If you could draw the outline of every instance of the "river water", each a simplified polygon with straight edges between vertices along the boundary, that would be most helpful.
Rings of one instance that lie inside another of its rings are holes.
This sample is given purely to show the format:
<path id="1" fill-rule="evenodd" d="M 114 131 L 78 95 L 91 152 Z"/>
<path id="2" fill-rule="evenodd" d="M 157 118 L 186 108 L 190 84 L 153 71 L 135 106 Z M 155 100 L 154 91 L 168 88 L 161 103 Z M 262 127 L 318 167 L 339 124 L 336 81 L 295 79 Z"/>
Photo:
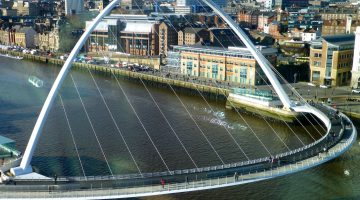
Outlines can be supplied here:
<path id="1" fill-rule="evenodd" d="M 104 104 L 95 84 L 88 71 L 70 71 L 77 85 L 86 113 L 72 81 L 69 76 L 61 90 L 61 94 L 70 124 L 70 131 L 61 103 L 58 98 L 50 113 L 32 163 L 35 170 L 43 175 L 73 176 L 119 174 L 161 171 L 189 168 L 221 164 L 221 159 L 226 163 L 247 160 L 236 144 L 237 142 L 251 159 L 268 156 L 267 149 L 273 154 L 288 150 L 279 137 L 292 149 L 302 146 L 300 142 L 294 135 L 293 131 L 297 133 L 299 138 L 305 143 L 312 142 L 309 133 L 318 138 L 320 133 L 311 127 L 304 128 L 298 125 L 291 125 L 291 130 L 282 122 L 266 122 L 261 118 L 237 113 L 225 109 L 224 102 L 209 101 L 210 107 L 201 97 L 177 92 L 178 98 L 169 88 L 156 88 L 148 86 L 149 91 L 157 103 L 158 108 L 143 85 L 123 79 L 118 80 L 124 90 L 124 94 L 115 79 L 94 75 L 95 80 L 107 104 Z M 360 193 L 358 143 L 351 150 L 336 160 L 311 170 L 268 181 L 215 190 L 156 197 L 149 197 L 149 199 L 319 199 L 340 199 L 357 198 Z M 60 68 L 39 63 L 0 58 L 0 134 L 16 141 L 18 150 L 24 150 L 42 105 Z M 35 76 L 43 81 L 43 87 L 36 87 L 28 81 L 29 76 Z M 111 111 L 118 129 L 108 111 L 107 106 Z M 350 176 L 344 175 L 344 170 L 350 170 Z M 134 109 L 127 103 L 128 98 Z M 159 107 L 166 118 L 159 112 Z M 121 136 L 127 141 L 125 145 Z M 130 154 L 126 146 L 131 150 Z"/>

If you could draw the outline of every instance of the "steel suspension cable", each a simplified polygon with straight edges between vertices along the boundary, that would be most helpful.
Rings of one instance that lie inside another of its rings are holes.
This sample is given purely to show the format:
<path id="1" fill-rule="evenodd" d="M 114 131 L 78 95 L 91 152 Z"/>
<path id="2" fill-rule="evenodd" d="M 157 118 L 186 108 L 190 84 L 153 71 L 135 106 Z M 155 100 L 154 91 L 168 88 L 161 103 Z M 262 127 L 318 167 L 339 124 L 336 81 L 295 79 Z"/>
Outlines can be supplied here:
<path id="1" fill-rule="evenodd" d="M 228 128 L 227 128 L 225 124 L 222 125 L 231 138 L 239 149 L 244 155 L 249 161 L 250 159 L 243 149 L 234 137 L 230 132 Z M 199 89 L 198 89 L 194 83 L 193 84 L 198 92 L 202 98 L 206 103 L 213 113 L 215 113 L 214 109 L 213 108 L 210 104 L 206 99 Z M 218 120 L 220 120 L 220 117 L 216 115 L 215 115 Z"/>
<path id="2" fill-rule="evenodd" d="M 223 160 L 220 156 L 217 151 L 211 143 L 210 141 L 204 133 L 198 124 L 189 111 L 185 105 L 182 101 L 180 97 L 178 96 L 176 92 L 170 84 L 168 84 L 168 85 L 176 96 L 181 103 L 182 104 L 189 115 L 190 117 L 193 121 L 206 140 L 217 156 L 222 163 L 225 164 Z M 160 35 L 158 31 L 156 29 L 155 31 L 157 35 Z M 141 11 L 143 14 L 145 13 L 141 10 Z M 135 3 L 137 4 L 136 1 Z"/>
<path id="3" fill-rule="evenodd" d="M 242 119 L 246 124 L 257 139 L 265 149 L 268 153 L 271 157 L 272 155 L 271 153 L 266 146 L 260 139 L 256 134 L 254 131 L 249 125 L 245 119 L 240 113 L 239 111 L 235 109 L 237 113 Z M 176 28 L 174 26 L 171 22 L 172 21 L 168 19 L 169 23 L 170 23 L 172 28 L 177 32 Z M 184 17 L 184 18 L 193 30 L 194 30 L 194 29 L 190 22 Z M 195 34 L 197 34 L 199 36 L 196 32 L 195 30 Z M 169 83 L 170 87 L 172 86 Z M 225 92 L 224 95 L 225 96 L 226 96 Z"/>
<path id="4" fill-rule="evenodd" d="M 155 144 L 146 128 L 138 114 L 127 95 L 120 83 L 120 82 L 117 77 L 113 74 L 119 87 L 124 95 L 133 112 L 141 125 L 147 136 L 158 154 L 164 165 L 170 174 L 172 174 L 172 173 L 169 168 L 160 152 Z"/>
<path id="5" fill-rule="evenodd" d="M 89 68 L 87 68 L 96 87 L 107 110 L 117 130 L 117 131 L 120 135 L 126 147 L 126 148 L 130 155 L 137 169 L 141 176 L 143 176 L 143 175 L 140 169 L 138 164 L 135 159 L 124 137 L 110 109 L 100 89 L 92 73 Z"/>
<path id="6" fill-rule="evenodd" d="M 265 59 L 268 65 L 269 66 L 271 67 L 273 71 L 277 74 L 285 81 L 286 81 L 281 75 L 272 65 L 267 59 Z M 314 127 L 321 136 L 323 136 L 322 135 L 312 123 L 304 114 L 305 113 L 301 113 Z M 224 46 L 215 34 L 214 37 L 219 43 L 220 43 L 223 48 L 224 50 L 225 48 Z M 226 34 L 226 38 L 227 37 L 229 41 L 231 41 L 234 46 L 236 46 L 233 40 Z M 271 88 L 273 86 L 269 86 L 269 85 L 265 79 L 257 72 L 260 76 L 263 81 Z M 227 24 L 228 23 L 224 23 L 227 28 L 235 35 L 236 35 L 233 31 Z M 199 0 L 196 1 L 203 7 L 204 11 L 205 10 L 204 6 L 202 4 Z M 236 38 L 241 44 L 242 42 L 237 36 Z M 210 28 L 205 22 L 204 24 L 207 28 L 208 29 Z M 305 130 L 306 128 L 306 127 L 302 125 Z M 301 140 L 299 141 L 303 144 L 304 144 Z M 264 117 L 263 117 L 266 122 L 268 123 Z M 292 129 L 290 130 L 293 132 L 295 132 Z M 278 136 L 276 132 L 274 132 L 277 136 Z M 284 123 L 288 124 L 284 121 Z M 312 117 L 314 118 L 313 115 Z M 297 120 L 299 121 L 298 118 Z M 281 140 L 279 137 L 278 138 Z M 284 143 L 283 140 L 282 142 Z M 215 84 L 217 84 L 216 82 Z M 255 70 L 256 72 L 256 69 Z"/>
<path id="7" fill-rule="evenodd" d="M 179 142 L 186 153 L 196 168 L 198 168 L 198 166 L 188 151 L 183 143 L 180 139 L 178 135 L 169 121 L 158 104 L 153 96 L 146 85 L 140 77 L 140 80 L 148 93 L 154 103 L 163 117 L 166 122 Z"/>
<path id="8" fill-rule="evenodd" d="M 199 125 L 193 117 L 192 114 L 191 114 L 186 106 L 175 91 L 172 86 L 168 83 L 168 84 L 173 92 L 180 102 L 188 114 L 189 116 L 195 124 L 196 126 L 199 130 L 210 146 L 216 154 L 219 159 L 222 163 L 222 164 L 226 164 L 225 163 L 215 148 L 211 143 L 210 141 L 203 131 L 200 127 Z"/>
<path id="9" fill-rule="evenodd" d="M 65 117 L 69 130 L 69 132 L 71 136 L 75 149 L 77 155 L 81 168 L 82 172 L 84 176 L 85 180 L 87 180 L 87 178 L 81 159 L 77 145 L 75 139 L 70 122 L 68 118 L 67 112 L 65 108 L 63 100 L 61 94 L 59 94 L 59 98 L 62 106 L 62 108 L 64 112 Z"/>
<path id="10" fill-rule="evenodd" d="M 76 91 L 81 103 L 87 118 L 90 124 L 92 130 L 99 146 L 103 156 L 106 162 L 108 168 L 112 176 L 114 176 L 105 153 L 103 149 L 97 134 L 95 130 L 94 126 L 88 113 L 82 98 L 78 89 L 78 87 L 71 73 L 70 76 L 76 90 Z"/>
<path id="11" fill-rule="evenodd" d="M 148 138 L 154 147 L 159 156 L 166 168 L 170 174 L 172 173 L 169 168 L 160 152 L 155 144 L 147 130 L 142 122 L 135 109 L 131 103 L 128 97 L 115 74 L 110 70 L 113 77 L 116 79 L 117 83 L 125 97 L 126 97 L 126 99 L 132 109 L 132 110 L 140 123 L 143 129 L 148 137 Z M 101 50 L 100 52 L 103 56 L 105 55 Z M 113 32 L 110 29 L 110 31 L 113 35 L 114 36 Z M 198 168 L 196 164 L 194 163 L 196 167 L 197 168 Z M 192 157 L 191 160 L 193 161 Z M 123 49 L 122 49 L 123 51 L 125 50 Z M 126 18 L 125 19 L 127 22 Z M 139 167 L 138 169 L 140 170 Z M 182 142 L 181 143 L 182 145 Z"/>
<path id="12" fill-rule="evenodd" d="M 169 172 L 171 173 L 171 172 L 160 152 L 153 141 L 144 125 L 143 124 L 140 118 L 131 103 L 125 91 L 120 84 L 119 80 L 118 79 L 115 74 L 111 71 L 112 76 L 115 78 L 122 92 L 126 98 L 128 102 L 143 128 L 147 135 L 150 141 L 159 155 L 160 157 L 160 158 Z M 183 144 L 183 143 L 177 135 L 175 131 L 171 125 L 168 121 L 166 117 L 162 112 L 161 109 L 160 112 L 163 116 L 172 130 L 175 135 L 184 149 L 185 151 L 188 155 L 196 168 L 198 168 L 198 165 L 196 164 Z M 106 55 L 101 51 L 100 51 L 103 56 Z M 111 34 L 114 36 L 114 34 L 110 29 Z M 120 46 L 121 49 L 125 52 L 123 48 Z M 144 85 L 146 90 L 148 90 L 146 86 Z M 128 22 L 126 18 L 124 17 L 127 23 Z M 148 93 L 152 96 L 149 90 Z M 157 103 L 156 106 L 158 106 Z M 141 78 L 140 80 L 142 81 Z M 155 100 L 154 101 L 156 104 Z M 157 108 L 160 109 L 159 107 Z"/>
<path id="13" fill-rule="evenodd" d="M 254 135 L 261 144 L 269 154 L 271 156 L 272 156 L 271 152 L 269 150 L 266 146 L 261 140 L 250 126 L 245 119 L 240 113 L 239 111 L 235 109 L 238 114 L 247 125 L 250 129 Z M 188 20 L 184 17 L 183 17 L 194 31 L 196 35 L 197 34 L 200 37 L 196 32 L 194 28 Z M 224 95 L 225 97 L 226 95 L 223 91 Z M 232 102 L 230 102 L 232 105 L 234 107 Z"/>

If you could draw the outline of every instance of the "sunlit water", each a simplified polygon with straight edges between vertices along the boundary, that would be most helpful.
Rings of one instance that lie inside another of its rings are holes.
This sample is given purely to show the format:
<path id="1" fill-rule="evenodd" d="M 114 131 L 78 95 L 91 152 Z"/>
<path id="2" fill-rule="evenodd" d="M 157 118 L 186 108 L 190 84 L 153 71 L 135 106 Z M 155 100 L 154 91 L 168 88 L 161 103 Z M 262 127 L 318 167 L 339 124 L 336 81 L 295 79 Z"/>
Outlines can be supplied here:
<path id="1" fill-rule="evenodd" d="M 166 168 L 154 146 L 155 145 L 170 170 L 188 168 L 194 168 L 194 164 L 174 134 L 173 129 L 197 165 L 204 166 L 222 164 L 213 148 L 226 163 L 241 161 L 246 159 L 229 134 L 233 136 L 251 159 L 269 155 L 254 135 L 256 134 L 272 154 L 286 151 L 285 147 L 265 121 L 260 118 L 244 115 L 245 122 L 236 112 L 226 110 L 223 102 L 210 102 L 211 108 L 199 97 L 179 93 L 181 103 L 169 89 L 149 87 L 151 93 L 169 122 L 171 127 L 166 122 L 146 90 L 141 84 L 120 79 L 120 83 L 141 120 L 140 123 L 115 80 L 110 78 L 95 75 L 95 79 L 134 158 L 142 172 L 166 171 Z M 74 140 L 78 148 L 85 175 L 98 175 L 111 174 L 110 169 L 115 174 L 137 173 L 138 171 L 92 79 L 88 72 L 71 71 L 74 78 L 94 129 L 93 131 L 71 80 L 67 78 L 61 92 L 74 137 L 73 141 L 60 101 L 57 101 L 50 113 L 32 163 L 36 171 L 49 176 L 56 174 L 60 176 L 84 176 L 75 148 Z M 359 193 L 359 174 L 357 153 L 359 149 L 357 145 L 342 157 L 314 169 L 273 180 L 223 189 L 157 197 L 152 198 L 167 199 L 210 199 L 323 199 L 356 198 Z M 60 68 L 37 63 L 0 58 L 0 134 L 15 140 L 20 151 L 24 150 L 39 112 L 47 94 Z M 292 148 L 300 147 L 301 144 L 290 129 L 282 122 L 269 122 L 279 136 Z M 303 127 L 291 125 L 293 131 L 297 132 L 302 141 L 307 143 L 312 142 Z M 35 76 L 43 81 L 43 87 L 39 88 L 28 82 L 29 76 Z M 317 130 L 308 129 L 314 136 L 319 137 Z M 186 105 L 187 110 L 183 107 L 182 102 Z"/>

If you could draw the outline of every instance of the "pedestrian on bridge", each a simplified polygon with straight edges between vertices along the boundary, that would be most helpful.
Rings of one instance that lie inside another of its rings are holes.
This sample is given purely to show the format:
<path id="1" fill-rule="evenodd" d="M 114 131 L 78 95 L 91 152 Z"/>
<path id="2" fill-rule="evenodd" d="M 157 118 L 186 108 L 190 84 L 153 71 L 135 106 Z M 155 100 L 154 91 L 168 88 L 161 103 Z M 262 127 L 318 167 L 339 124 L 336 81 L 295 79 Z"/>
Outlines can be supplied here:
<path id="1" fill-rule="evenodd" d="M 165 185 L 165 180 L 161 178 L 160 182 L 162 186 L 163 189 Z"/>

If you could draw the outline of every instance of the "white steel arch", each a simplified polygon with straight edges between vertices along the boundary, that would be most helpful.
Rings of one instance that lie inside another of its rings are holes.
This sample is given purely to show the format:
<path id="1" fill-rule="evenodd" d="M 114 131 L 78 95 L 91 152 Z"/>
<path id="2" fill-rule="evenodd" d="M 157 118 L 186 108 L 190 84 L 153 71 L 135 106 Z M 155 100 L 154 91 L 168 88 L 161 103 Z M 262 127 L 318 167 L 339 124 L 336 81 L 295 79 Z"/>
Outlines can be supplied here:
<path id="1" fill-rule="evenodd" d="M 24 174 L 32 173 L 32 168 L 30 164 L 33 154 L 35 150 L 42 131 L 43 127 L 48 116 L 50 110 L 58 94 L 60 88 L 62 84 L 66 78 L 71 68 L 72 64 L 71 64 L 87 40 L 89 36 L 103 18 L 105 16 L 110 13 L 110 12 L 121 0 L 113 0 L 95 19 L 90 26 L 86 29 L 84 33 L 76 44 L 63 66 L 56 79 L 49 93 L 40 113 L 32 133 L 25 151 L 23 156 L 22 161 L 19 167 L 13 168 L 11 169 L 11 173 L 16 176 Z"/>
<path id="2" fill-rule="evenodd" d="M 274 88 L 280 99 L 286 109 L 289 109 L 294 106 L 286 93 L 283 89 L 279 81 L 269 65 L 271 65 L 269 63 L 263 55 L 257 49 L 242 29 L 232 20 L 230 16 L 225 13 L 222 9 L 211 0 L 201 0 L 207 5 L 227 23 L 237 35 L 249 50 L 259 64 L 262 69 Z"/>
<path id="3" fill-rule="evenodd" d="M 12 168 L 11 173 L 16 176 L 30 173 L 32 172 L 32 168 L 30 164 L 44 125 L 48 116 L 50 110 L 55 100 L 61 86 L 63 82 L 66 78 L 71 68 L 71 64 L 76 56 L 87 40 L 92 31 L 95 29 L 98 24 L 121 0 L 113 0 L 95 19 L 92 23 L 86 30 L 74 47 L 56 79 L 47 97 L 33 130 L 19 167 Z M 233 20 L 225 13 L 211 0 L 201 0 L 216 12 L 235 32 L 250 51 L 255 58 L 273 86 L 283 104 L 285 109 L 289 109 L 293 107 L 293 104 L 282 87 L 268 63 L 266 59 L 255 47 L 247 36 Z"/>

